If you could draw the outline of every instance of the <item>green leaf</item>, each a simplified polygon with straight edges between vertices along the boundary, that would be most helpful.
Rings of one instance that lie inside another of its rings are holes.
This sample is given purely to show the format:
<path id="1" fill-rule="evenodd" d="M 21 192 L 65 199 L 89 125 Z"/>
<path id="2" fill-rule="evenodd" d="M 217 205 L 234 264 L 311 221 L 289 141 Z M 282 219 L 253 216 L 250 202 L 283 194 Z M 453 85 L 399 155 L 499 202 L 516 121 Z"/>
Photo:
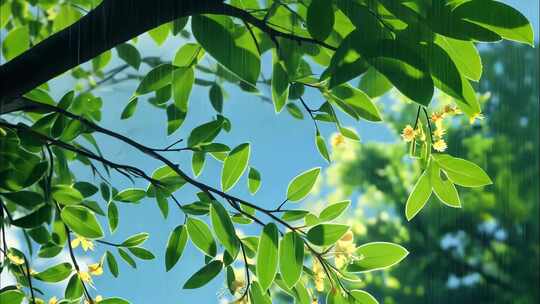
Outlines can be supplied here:
<path id="1" fill-rule="evenodd" d="M 135 99 L 130 100 L 124 109 L 121 114 L 121 118 L 122 120 L 127 119 L 133 116 L 137 107 L 138 102 L 138 98 L 133 98 Z"/>
<path id="2" fill-rule="evenodd" d="M 220 261 L 214 260 L 204 266 L 187 280 L 182 289 L 194 289 L 199 288 L 205 285 L 219 274 L 224 264 Z"/>
<path id="3" fill-rule="evenodd" d="M 187 112 L 188 108 L 189 98 L 195 78 L 194 68 L 190 67 L 188 68 L 183 67 L 174 69 L 172 79 L 172 89 L 175 106 L 182 112 Z"/>
<path id="4" fill-rule="evenodd" d="M 284 62 L 279 59 L 276 50 L 273 53 L 273 66 L 271 84 L 272 101 L 273 101 L 275 112 L 278 113 L 282 110 L 286 103 L 288 99 L 289 91 L 289 78 L 285 66 Z"/>
<path id="5" fill-rule="evenodd" d="M 249 168 L 248 179 L 248 188 L 250 192 L 252 195 L 256 193 L 259 189 L 261 185 L 261 175 L 258 170 L 252 167 Z"/>
<path id="6" fill-rule="evenodd" d="M 279 263 L 281 276 L 287 287 L 292 288 L 300 278 L 302 272 L 304 255 L 304 243 L 301 237 L 296 233 L 291 231 L 285 234 L 280 242 L 279 251 Z"/>
<path id="7" fill-rule="evenodd" d="M 294 103 L 287 103 L 286 105 L 286 109 L 289 114 L 293 117 L 297 119 L 301 120 L 305 117 L 304 116 L 300 108 Z"/>
<path id="8" fill-rule="evenodd" d="M 154 41 L 158 46 L 160 46 L 164 43 L 168 36 L 171 28 L 171 24 L 169 23 L 165 23 L 149 31 L 148 32 L 149 35 Z"/>
<path id="9" fill-rule="evenodd" d="M 92 61 L 92 67 L 94 72 L 100 71 L 102 69 L 110 62 L 112 55 L 111 51 L 109 50 L 108 50 L 93 58 Z"/>
<path id="10" fill-rule="evenodd" d="M 315 140 L 317 149 L 320 154 L 326 161 L 331 162 L 330 157 L 326 144 L 325 139 L 321 136 L 319 132 L 316 133 Z"/>
<path id="11" fill-rule="evenodd" d="M 93 212 L 84 206 L 70 205 L 64 207 L 61 212 L 61 217 L 64 223 L 72 230 L 77 234 L 86 238 L 93 239 L 99 238 L 103 237 L 103 233 L 102 229 Z"/>
<path id="12" fill-rule="evenodd" d="M 347 200 L 348 201 L 344 201 L 332 204 L 327 207 L 320 212 L 319 219 L 322 221 L 330 221 L 340 216 L 350 205 L 351 201 Z"/>
<path id="13" fill-rule="evenodd" d="M 186 225 L 188 233 L 190 238 L 197 248 L 199 248 L 202 252 L 211 257 L 215 256 L 217 252 L 216 244 L 211 232 L 206 223 L 201 220 L 189 217 L 187 221 Z"/>
<path id="14" fill-rule="evenodd" d="M 240 244 L 236 234 L 235 228 L 227 211 L 219 202 L 212 201 L 210 209 L 210 216 L 212 224 L 215 234 L 217 238 L 225 248 L 232 257 L 236 257 L 238 253 Z"/>
<path id="15" fill-rule="evenodd" d="M 309 6 L 307 10 L 306 22 L 307 28 L 311 36 L 315 39 L 320 41 L 324 41 L 328 37 L 332 31 L 334 26 L 334 11 L 332 5 L 332 1 L 322 0 L 313 0 Z"/>
<path id="16" fill-rule="evenodd" d="M 148 233 L 142 232 L 144 233 L 139 233 L 131 236 L 121 243 L 122 246 L 125 247 L 133 247 L 138 246 L 145 242 L 148 239 L 149 235 Z"/>
<path id="17" fill-rule="evenodd" d="M 112 234 L 113 233 L 114 233 L 118 226 L 119 218 L 118 209 L 116 205 L 112 202 L 111 201 L 108 205 L 107 218 L 108 218 L 109 228 Z"/>
<path id="18" fill-rule="evenodd" d="M 144 248 L 140 247 L 128 247 L 128 249 L 132 254 L 140 259 L 147 260 L 151 260 L 155 258 L 154 254 L 148 250 Z"/>
<path id="19" fill-rule="evenodd" d="M 167 115 L 167 135 L 170 135 L 176 131 L 183 123 L 186 117 L 187 113 L 180 110 L 175 104 L 172 104 L 168 106 L 166 111 Z"/>
<path id="20" fill-rule="evenodd" d="M 251 85 L 255 87 L 260 71 L 260 59 L 250 35 L 244 27 L 237 27 L 230 17 L 213 15 L 197 15 L 192 17 L 191 22 L 192 32 L 198 42 L 209 54 L 230 71 Z"/>
<path id="21" fill-rule="evenodd" d="M 188 147 L 193 147 L 203 143 L 209 143 L 218 135 L 221 130 L 223 123 L 223 119 L 217 119 L 201 125 L 193 129 L 190 134 L 188 138 Z"/>
<path id="22" fill-rule="evenodd" d="M 311 228 L 307 233 L 307 239 L 313 244 L 319 246 L 327 246 L 332 245 L 336 242 L 349 230 L 349 226 L 345 225 L 337 224 L 320 224 Z"/>
<path id="23" fill-rule="evenodd" d="M 397 244 L 385 242 L 372 242 L 359 246 L 356 251 L 357 259 L 347 267 L 348 272 L 363 272 L 384 269 L 388 268 L 398 263 L 406 257 L 409 253 L 405 248 Z"/>
<path id="24" fill-rule="evenodd" d="M 353 299 L 349 298 L 349 302 L 352 304 L 379 304 L 379 303 L 372 295 L 365 291 L 361 290 L 351 290 L 350 293 L 352 298 Z"/>
<path id="25" fill-rule="evenodd" d="M 239 145 L 230 152 L 224 162 L 223 167 L 221 178 L 221 186 L 222 190 L 226 192 L 232 188 L 238 181 L 246 169 L 249 161 L 250 155 L 250 143 L 244 143 Z"/>
<path id="26" fill-rule="evenodd" d="M 378 97 L 383 95 L 390 90 L 393 86 L 386 77 L 373 68 L 369 68 L 366 73 L 362 77 L 359 83 L 358 88 L 368 95 L 369 97 L 374 98 Z"/>
<path id="27" fill-rule="evenodd" d="M 188 233 L 186 227 L 183 225 L 179 225 L 172 231 L 169 237 L 166 249 L 165 258 L 166 272 L 173 268 L 178 261 L 181 257 L 186 246 L 188 238 Z"/>
<path id="28" fill-rule="evenodd" d="M 77 182 L 72 186 L 76 189 L 81 193 L 84 198 L 89 197 L 93 195 L 98 192 L 98 188 L 94 185 L 88 182 L 80 181 L 81 182 Z"/>
<path id="29" fill-rule="evenodd" d="M 285 221 L 291 222 L 303 219 L 308 213 L 309 215 L 309 211 L 301 210 L 290 210 L 283 213 L 282 218 Z"/>
<path id="30" fill-rule="evenodd" d="M 251 283 L 253 284 L 252 285 L 249 290 L 250 294 L 249 294 L 251 299 L 254 304 L 271 304 L 272 302 L 269 295 L 265 292 L 257 281 L 255 281 Z"/>
<path id="31" fill-rule="evenodd" d="M 348 84 L 343 84 L 336 87 L 331 90 L 331 94 L 329 94 L 330 100 L 344 102 L 347 106 L 351 107 L 358 116 L 366 120 L 375 122 L 382 121 L 382 118 L 380 114 L 378 109 L 368 95 L 358 89 L 353 87 Z"/>
<path id="32" fill-rule="evenodd" d="M 479 187 L 492 184 L 492 182 L 488 175 L 477 165 L 469 161 L 460 158 L 456 158 L 446 154 L 433 155 L 433 158 L 453 183 L 466 187 Z"/>
<path id="33" fill-rule="evenodd" d="M 298 175 L 289 183 L 287 191 L 287 199 L 290 201 L 298 201 L 306 197 L 311 191 L 314 186 L 317 179 L 319 175 L 321 168 L 317 167 L 306 171 Z"/>
<path id="34" fill-rule="evenodd" d="M 205 155 L 207 155 L 203 152 L 194 152 L 192 156 L 192 169 L 194 176 L 199 176 L 202 171 L 203 168 L 205 163 Z"/>
<path id="35" fill-rule="evenodd" d="M 72 272 L 72 265 L 69 263 L 63 263 L 56 265 L 34 275 L 33 275 L 35 279 L 46 282 L 54 283 L 62 281 L 66 279 Z"/>
<path id="36" fill-rule="evenodd" d="M 142 189 L 138 188 L 129 188 L 117 193 L 113 198 L 113 200 L 123 202 L 127 202 L 132 203 L 137 202 L 144 198 L 146 195 L 146 191 Z"/>
<path id="37" fill-rule="evenodd" d="M 68 185 L 54 185 L 51 190 L 53 199 L 55 199 L 59 203 L 63 205 L 70 205 L 79 203 L 84 199 L 82 194 L 76 189 Z"/>
<path id="38" fill-rule="evenodd" d="M 224 112 L 223 111 L 223 98 L 224 100 L 223 92 L 221 88 L 218 84 L 213 84 L 210 88 L 209 93 L 209 97 L 211 104 L 216 111 L 220 113 Z"/>
<path id="39" fill-rule="evenodd" d="M 84 290 L 80 279 L 77 273 L 74 273 L 69 280 L 65 290 L 65 298 L 68 299 L 73 300 L 81 298 L 83 294 Z"/>
<path id="40" fill-rule="evenodd" d="M 117 262 L 114 256 L 111 252 L 107 251 L 106 254 L 106 258 L 107 264 L 111 273 L 114 277 L 118 277 L 119 273 L 118 266 Z"/>
<path id="41" fill-rule="evenodd" d="M 451 207 L 460 208 L 461 204 L 459 196 L 456 188 L 453 183 L 449 180 L 444 172 L 440 170 L 439 165 L 434 162 L 430 165 L 431 169 L 431 182 L 435 195 L 445 204 Z"/>
<path id="42" fill-rule="evenodd" d="M 129 65 L 135 69 L 138 70 L 140 66 L 141 60 L 141 56 L 137 48 L 130 44 L 124 43 L 116 46 L 116 50 L 118 54 L 118 57 L 124 61 Z"/>
<path id="43" fill-rule="evenodd" d="M 260 285 L 263 291 L 266 291 L 271 285 L 277 273 L 278 261 L 278 227 L 273 223 L 269 223 L 264 228 L 260 236 L 257 253 L 256 274 Z"/>
<path id="44" fill-rule="evenodd" d="M 474 0 L 465 2 L 454 9 L 453 14 L 459 18 L 480 26 L 498 34 L 505 39 L 526 43 L 532 46 L 534 45 L 534 36 L 532 26 L 524 15 L 512 7 L 497 1 L 487 0 Z"/>
<path id="45" fill-rule="evenodd" d="M 476 81 L 480 80 L 482 73 L 482 65 L 481 58 L 477 49 L 472 41 L 466 41 L 455 39 L 441 35 L 435 35 L 435 43 L 441 47 L 450 57 L 460 72 L 469 79 Z"/>
<path id="46" fill-rule="evenodd" d="M 143 95 L 162 88 L 171 83 L 172 78 L 172 74 L 175 68 L 172 64 L 162 64 L 150 70 L 142 80 L 136 90 L 135 95 Z"/>
<path id="47" fill-rule="evenodd" d="M 122 259 L 129 265 L 133 268 L 136 268 L 136 263 L 134 259 L 124 250 L 121 248 L 117 248 L 119 254 Z"/>
<path id="48" fill-rule="evenodd" d="M 25 297 L 24 293 L 20 291 L 15 289 L 10 289 L 12 290 L 4 290 L 0 292 L 0 303 L 21 304 Z"/>
<path id="49" fill-rule="evenodd" d="M 16 57 L 28 49 L 30 45 L 30 39 L 29 30 L 27 26 L 23 26 L 12 29 L 4 38 L 2 42 L 2 52 L 4 56 L 5 60 L 9 61 Z"/>
<path id="50" fill-rule="evenodd" d="M 112 298 L 108 298 L 104 299 L 98 303 L 102 304 L 129 304 L 131 303 L 126 300 L 121 298 L 116 297 Z"/>
<path id="51" fill-rule="evenodd" d="M 406 204 L 406 212 L 405 210 L 407 220 L 409 221 L 417 215 L 420 210 L 424 207 L 428 200 L 431 195 L 432 189 L 430 176 L 430 172 L 427 168 L 422 174 L 415 185 L 408 198 Z"/>
<path id="52" fill-rule="evenodd" d="M 177 52 L 175 56 L 173 61 L 173 65 L 179 67 L 190 67 L 195 65 L 201 60 L 205 53 L 201 46 L 195 43 L 187 43 L 182 46 Z"/>
<path id="53" fill-rule="evenodd" d="M 164 219 L 166 219 L 168 215 L 169 211 L 169 207 L 167 199 L 168 193 L 159 189 L 156 192 L 156 201 L 161 213 L 162 214 Z"/>

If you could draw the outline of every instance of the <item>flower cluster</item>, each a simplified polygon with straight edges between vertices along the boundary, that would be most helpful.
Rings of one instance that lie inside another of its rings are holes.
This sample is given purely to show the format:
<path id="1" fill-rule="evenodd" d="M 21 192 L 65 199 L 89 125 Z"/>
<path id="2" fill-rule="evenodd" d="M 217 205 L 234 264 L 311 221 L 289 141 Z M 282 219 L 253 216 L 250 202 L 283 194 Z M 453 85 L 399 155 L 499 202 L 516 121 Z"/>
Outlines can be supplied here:
<path id="1" fill-rule="evenodd" d="M 353 257 L 356 250 L 356 246 L 354 241 L 353 234 L 350 230 L 336 243 L 335 247 L 334 260 L 337 268 L 342 268 L 350 262 Z"/>

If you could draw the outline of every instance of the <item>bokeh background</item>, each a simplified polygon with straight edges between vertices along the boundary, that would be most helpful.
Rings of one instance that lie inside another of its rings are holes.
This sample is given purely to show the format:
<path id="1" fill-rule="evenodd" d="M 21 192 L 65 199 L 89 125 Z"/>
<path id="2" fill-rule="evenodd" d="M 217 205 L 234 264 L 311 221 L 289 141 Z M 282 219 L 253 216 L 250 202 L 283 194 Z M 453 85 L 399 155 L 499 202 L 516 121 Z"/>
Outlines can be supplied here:
<path id="1" fill-rule="evenodd" d="M 252 144 L 251 164 L 262 173 L 263 185 L 252 201 L 263 206 L 277 206 L 283 199 L 289 180 L 302 171 L 317 166 L 324 167 L 324 175 L 315 193 L 304 202 L 304 208 L 316 210 L 328 203 L 344 198 L 352 199 L 354 208 L 339 219 L 353 226 L 358 245 L 369 241 L 390 241 L 399 243 L 412 252 L 406 260 L 390 270 L 365 277 L 364 284 L 382 303 L 539 303 L 539 192 L 538 49 L 511 43 L 481 46 L 484 72 L 477 90 L 489 97 L 483 106 L 486 119 L 471 126 L 466 119 L 455 119 L 449 127 L 449 153 L 472 160 L 487 170 L 495 185 L 481 189 L 460 189 L 464 208 L 458 210 L 441 206 L 435 199 L 410 223 L 405 220 L 403 212 L 405 200 L 420 170 L 406 158 L 407 147 L 399 141 L 398 131 L 414 119 L 415 110 L 394 93 L 389 93 L 379 101 L 385 120 L 391 124 L 357 123 L 342 116 L 344 123 L 356 129 L 362 140 L 361 144 L 348 142 L 332 149 L 333 162 L 330 166 L 318 155 L 313 138 L 315 130 L 310 120 L 298 120 L 284 112 L 276 116 L 272 104 L 225 84 L 227 95 L 223 113 L 233 121 L 233 131 L 220 135 L 220 140 L 232 146 L 248 141 Z M 172 208 L 169 218 L 164 221 L 154 201 L 146 200 L 139 205 L 120 206 L 120 229 L 106 240 L 120 241 L 135 233 L 146 231 L 151 235 L 145 246 L 157 254 L 155 260 L 138 262 L 136 271 L 120 261 L 120 276 L 116 279 L 107 273 L 95 278 L 96 294 L 125 297 L 135 303 L 213 303 L 226 301 L 224 279 L 220 276 L 200 290 L 181 290 L 183 283 L 203 262 L 203 255 L 189 245 L 179 265 L 165 273 L 164 250 L 170 231 L 183 221 L 183 215 Z M 208 88 L 195 87 L 190 102 L 190 113 L 181 129 L 167 138 L 165 114 L 142 101 L 131 120 L 119 121 L 122 110 L 135 90 L 138 81 L 128 81 L 112 86 L 99 87 L 94 93 L 104 99 L 102 125 L 132 137 L 150 146 L 161 147 L 185 137 L 192 128 L 211 119 L 214 113 L 208 101 Z M 109 138 L 96 136 L 103 152 L 114 160 L 135 164 L 151 173 L 159 164 Z M 138 40 L 143 55 L 171 59 L 183 41 L 171 38 L 159 47 L 145 35 Z M 538 45 L 538 19 L 539 5 L 537 0 L 505 1 L 522 11 L 533 24 Z M 209 160 L 199 180 L 217 186 L 221 170 L 219 162 Z M 75 80 L 67 74 L 52 81 L 53 94 L 57 99 L 74 86 Z M 93 263 L 107 248 L 100 244 L 94 253 L 86 255 L 78 248 L 77 255 L 84 263 Z M 170 156 L 185 169 L 190 169 L 191 155 L 179 153 Z M 177 196 L 183 202 L 195 201 L 194 191 L 185 187 Z M 134 185 L 121 176 L 114 176 L 113 182 L 120 189 Z M 306 100 L 315 104 L 321 102 L 319 93 L 307 91 Z M 231 193 L 248 199 L 247 187 L 236 186 Z M 47 294 L 61 296 L 63 289 L 42 285 Z M 91 174 L 83 167 L 77 172 L 82 180 L 93 181 Z M 23 238 L 11 231 L 10 243 L 22 245 Z M 332 136 L 333 129 L 322 127 L 322 134 L 328 138 Z M 36 259 L 34 269 L 45 268 L 45 261 Z M 445 105 L 446 99 L 437 99 L 434 105 Z M 262 85 L 261 93 L 269 97 L 269 90 Z M 280 296 L 279 301 L 286 303 L 293 300 Z M 247 229 L 242 233 L 255 234 L 259 231 Z M 2 286 L 11 279 L 3 275 Z M 268 56 L 262 60 L 267 65 L 272 61 Z M 67 255 L 61 255 L 57 260 L 68 260 Z M 110 68 L 120 61 L 114 57 Z"/>

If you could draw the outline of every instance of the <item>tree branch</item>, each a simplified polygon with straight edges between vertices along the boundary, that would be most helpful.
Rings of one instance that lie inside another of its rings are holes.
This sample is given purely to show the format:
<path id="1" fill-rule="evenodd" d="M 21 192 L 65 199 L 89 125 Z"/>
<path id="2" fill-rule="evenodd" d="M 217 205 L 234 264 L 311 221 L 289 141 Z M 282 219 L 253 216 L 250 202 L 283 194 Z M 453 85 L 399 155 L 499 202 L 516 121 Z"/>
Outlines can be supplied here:
<path id="1" fill-rule="evenodd" d="M 314 43 L 335 51 L 336 47 L 308 37 L 297 36 L 293 34 L 279 31 L 267 24 L 265 20 L 258 19 L 248 12 L 224 3 L 220 0 L 156 0 L 152 1 L 138 0 L 104 0 L 100 5 L 70 26 L 54 34 L 28 50 L 19 56 L 0 66 L 0 113 L 12 112 L 14 108 L 22 109 L 22 105 L 9 105 L 12 101 L 40 85 L 118 45 L 164 23 L 183 17 L 200 14 L 214 14 L 225 15 L 238 18 L 258 28 L 270 36 L 275 41 L 277 36 L 299 42 Z"/>

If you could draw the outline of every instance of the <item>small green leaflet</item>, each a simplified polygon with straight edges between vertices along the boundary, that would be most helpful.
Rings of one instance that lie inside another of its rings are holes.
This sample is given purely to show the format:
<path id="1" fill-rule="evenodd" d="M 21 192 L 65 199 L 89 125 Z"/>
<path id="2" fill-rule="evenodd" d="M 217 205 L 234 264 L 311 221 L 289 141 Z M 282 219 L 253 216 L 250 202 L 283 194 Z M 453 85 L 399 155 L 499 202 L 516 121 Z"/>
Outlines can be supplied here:
<path id="1" fill-rule="evenodd" d="M 256 193 L 259 189 L 261 185 L 261 176 L 259 172 L 259 171 L 252 167 L 249 168 L 248 179 L 248 188 L 250 192 L 252 195 Z"/>
<path id="2" fill-rule="evenodd" d="M 307 233 L 307 239 L 313 244 L 319 246 L 327 246 L 332 245 L 336 242 L 349 230 L 349 226 L 345 225 L 337 224 L 319 224 L 310 229 Z"/>
<path id="3" fill-rule="evenodd" d="M 226 209 L 219 203 L 215 201 L 212 201 L 210 209 L 210 216 L 212 224 L 215 234 L 217 238 L 223 245 L 228 252 L 232 257 L 236 257 L 238 253 L 240 244 L 238 239 L 236 235 L 235 229 L 230 217 Z"/>
<path id="4" fill-rule="evenodd" d="M 332 204 L 327 207 L 320 212 L 319 219 L 321 221 L 330 221 L 340 216 L 350 205 L 351 201 L 347 200 L 348 201 L 344 201 Z"/>
<path id="5" fill-rule="evenodd" d="M 147 74 L 142 80 L 139 85 L 135 92 L 135 96 L 146 94 L 157 90 L 162 88 L 171 83 L 172 77 L 172 73 L 175 68 L 172 64 L 163 64 L 154 68 L 150 71 Z"/>
<path id="6" fill-rule="evenodd" d="M 183 225 L 179 225 L 170 234 L 166 249 L 165 259 L 166 271 L 169 271 L 178 261 L 181 257 L 186 246 L 188 238 L 188 233 L 186 227 Z"/>
<path id="7" fill-rule="evenodd" d="M 54 185 L 52 188 L 52 197 L 59 203 L 63 205 L 69 205 L 76 204 L 80 203 L 83 199 L 82 194 L 76 189 L 68 185 Z"/>
<path id="8" fill-rule="evenodd" d="M 29 29 L 27 26 L 23 26 L 12 29 L 4 38 L 2 44 L 2 52 L 6 60 L 9 61 L 22 53 L 27 50 L 30 45 L 30 38 Z"/>
<path id="9" fill-rule="evenodd" d="M 106 254 L 106 258 L 107 264 L 111 273 L 114 277 L 118 277 L 119 273 L 118 266 L 117 262 L 114 256 L 111 252 L 107 251 Z"/>
<path id="10" fill-rule="evenodd" d="M 194 69 L 195 68 L 191 67 L 186 68 L 184 67 L 174 69 L 172 79 L 172 91 L 174 102 L 176 106 L 180 111 L 184 112 L 188 112 L 188 106 L 189 98 L 195 78 Z"/>
<path id="11" fill-rule="evenodd" d="M 281 276 L 287 287 L 292 288 L 300 278 L 302 272 L 304 255 L 304 243 L 300 236 L 296 233 L 291 231 L 285 234 L 280 242 L 279 251 L 279 263 Z"/>
<path id="12" fill-rule="evenodd" d="M 133 247 L 138 246 L 142 244 L 148 239 L 149 235 L 148 233 L 142 232 L 144 233 L 139 233 L 131 236 L 124 241 L 121 245 L 124 247 Z"/>
<path id="13" fill-rule="evenodd" d="M 458 185 L 466 187 L 479 187 L 492 184 L 492 182 L 488 175 L 477 165 L 469 161 L 460 158 L 456 158 L 446 154 L 434 154 L 433 158 L 452 182 Z"/>
<path id="14" fill-rule="evenodd" d="M 83 287 L 80 279 L 78 275 L 79 274 L 73 274 L 69 280 L 65 290 L 65 297 L 66 299 L 70 299 L 72 300 L 81 298 L 83 294 Z"/>
<path id="15" fill-rule="evenodd" d="M 365 291 L 361 290 L 353 290 L 350 292 L 353 299 L 352 302 L 350 298 L 349 299 L 349 303 L 354 304 L 379 304 L 379 303 L 372 295 Z"/>
<path id="16" fill-rule="evenodd" d="M 53 283 L 59 282 L 64 280 L 70 275 L 72 271 L 72 267 L 70 263 L 63 263 L 56 265 L 34 275 L 32 276 L 38 280 L 46 282 Z"/>
<path id="17" fill-rule="evenodd" d="M 127 202 L 134 203 L 139 201 L 146 196 L 146 191 L 142 189 L 138 188 L 128 188 L 116 194 L 113 198 L 113 200 L 123 202 Z"/>
<path id="18" fill-rule="evenodd" d="M 315 137 L 316 145 L 317 149 L 320 154 L 326 161 L 330 162 L 330 156 L 327 148 L 326 143 L 324 139 L 320 134 L 318 131 Z"/>
<path id="19" fill-rule="evenodd" d="M 436 162 L 432 162 L 430 168 L 431 166 L 431 183 L 435 194 L 439 199 L 441 201 L 448 206 L 456 208 L 460 208 L 461 204 L 459 196 L 456 188 L 453 183 L 449 180 L 444 172 L 440 170 L 440 168 Z"/>
<path id="20" fill-rule="evenodd" d="M 202 144 L 211 142 L 220 132 L 223 124 L 223 119 L 217 119 L 200 125 L 192 130 L 188 138 L 188 147 L 193 147 Z"/>
<path id="21" fill-rule="evenodd" d="M 189 217 L 186 224 L 188 233 L 190 238 L 197 248 L 199 248 L 202 252 L 211 257 L 215 256 L 217 252 L 217 248 L 211 232 L 206 223 L 201 220 Z"/>
<path id="22" fill-rule="evenodd" d="M 422 174 L 418 180 L 408 198 L 405 211 L 407 220 L 409 221 L 424 207 L 428 200 L 431 195 L 432 189 L 430 176 L 430 172 L 426 169 Z"/>
<path id="23" fill-rule="evenodd" d="M 205 153 L 203 152 L 194 152 L 192 156 L 192 169 L 194 176 L 199 176 L 202 171 L 203 168 L 205 163 Z"/>
<path id="24" fill-rule="evenodd" d="M 86 238 L 93 239 L 99 238 L 103 237 L 103 233 L 102 229 L 93 212 L 87 208 L 82 206 L 73 205 L 69 205 L 64 207 L 61 212 L 61 217 L 65 224 L 72 230 L 77 234 Z"/>
<path id="25" fill-rule="evenodd" d="M 122 259 L 129 265 L 133 268 L 136 268 L 136 263 L 134 259 L 123 249 L 121 248 L 117 248 L 119 254 Z"/>
<path id="26" fill-rule="evenodd" d="M 144 248 L 140 247 L 128 247 L 128 249 L 132 254 L 140 259 L 147 260 L 151 260 L 155 258 L 154 254 L 148 250 Z"/>
<path id="27" fill-rule="evenodd" d="M 289 183 L 287 191 L 287 199 L 290 201 L 298 201 L 306 197 L 311 191 L 314 186 L 317 179 L 319 175 L 321 168 L 317 167 L 303 172 L 297 176 Z"/>
<path id="28" fill-rule="evenodd" d="M 122 120 L 127 119 L 133 116 L 137 107 L 138 102 L 138 98 L 134 98 L 130 100 L 124 109 L 121 114 L 121 118 Z"/>
<path id="29" fill-rule="evenodd" d="M 392 266 L 398 263 L 406 257 L 410 253 L 404 248 L 397 244 L 385 242 L 373 242 L 362 245 L 358 247 L 355 254 L 359 258 L 356 260 L 347 267 L 348 272 L 363 272 L 384 269 Z"/>
<path id="30" fill-rule="evenodd" d="M 205 285 L 219 274 L 224 264 L 220 261 L 214 260 L 204 266 L 198 271 L 190 277 L 186 283 L 184 284 L 183 289 L 194 289 L 199 288 Z"/>
<path id="31" fill-rule="evenodd" d="M 238 146 L 229 152 L 227 157 L 224 162 L 223 167 L 221 178 L 221 186 L 222 190 L 226 192 L 232 188 L 238 181 L 244 172 L 247 167 L 249 161 L 250 153 L 250 143 L 243 143 Z"/>
<path id="32" fill-rule="evenodd" d="M 273 53 L 273 69 L 271 83 L 272 100 L 274 104 L 274 108 L 276 113 L 281 112 L 286 103 L 288 99 L 289 91 L 289 80 L 288 75 L 283 62 L 279 60 L 278 55 L 275 50 Z"/>
<path id="33" fill-rule="evenodd" d="M 171 135 L 173 133 L 181 126 L 184 121 L 186 117 L 186 112 L 181 111 L 175 104 L 169 104 L 171 105 L 167 106 L 166 112 L 167 116 L 167 135 Z"/>
<path id="34" fill-rule="evenodd" d="M 164 43 L 168 36 L 171 28 L 171 24 L 170 23 L 166 23 L 154 28 L 149 31 L 148 32 L 149 36 L 151 37 L 158 46 L 160 46 Z"/>
<path id="35" fill-rule="evenodd" d="M 273 223 L 269 223 L 264 228 L 260 236 L 257 253 L 256 274 L 260 285 L 263 291 L 266 291 L 271 285 L 277 273 L 278 261 L 278 227 Z"/>
<path id="36" fill-rule="evenodd" d="M 141 56 L 137 48 L 130 44 L 124 43 L 116 46 L 116 50 L 118 54 L 118 57 L 124 61 L 136 70 L 138 70 L 140 66 L 141 60 Z"/>
<path id="37" fill-rule="evenodd" d="M 15 289 L 10 289 L 12 290 L 4 290 L 0 292 L 0 303 L 21 304 L 24 298 L 25 298 L 25 294 L 24 293 L 20 291 Z"/>
<path id="38" fill-rule="evenodd" d="M 109 228 L 112 234 L 113 233 L 114 233 L 118 226 L 119 218 L 119 214 L 117 206 L 112 202 L 110 202 L 108 206 L 107 216 L 109 224 Z"/>
<path id="39" fill-rule="evenodd" d="M 178 50 L 175 56 L 173 61 L 173 65 L 180 67 L 190 67 L 198 63 L 199 60 L 201 60 L 205 53 L 201 46 L 195 43 L 186 43 Z"/>

